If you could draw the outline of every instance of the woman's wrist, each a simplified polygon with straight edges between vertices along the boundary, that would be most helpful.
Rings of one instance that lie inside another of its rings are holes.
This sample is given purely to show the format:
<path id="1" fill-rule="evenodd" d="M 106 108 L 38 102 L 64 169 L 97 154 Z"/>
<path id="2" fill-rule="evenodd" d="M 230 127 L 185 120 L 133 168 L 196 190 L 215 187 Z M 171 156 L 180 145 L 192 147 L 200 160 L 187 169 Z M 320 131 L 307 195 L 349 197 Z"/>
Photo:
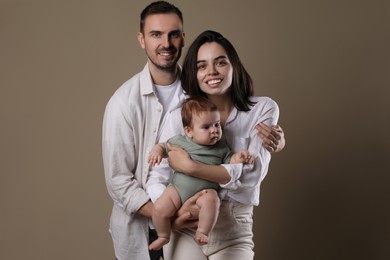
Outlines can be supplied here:
<path id="1" fill-rule="evenodd" d="M 187 175 L 192 176 L 196 173 L 198 168 L 201 165 L 197 163 L 192 160 L 190 160 L 190 162 L 189 160 L 184 168 L 185 169 L 184 173 Z"/>

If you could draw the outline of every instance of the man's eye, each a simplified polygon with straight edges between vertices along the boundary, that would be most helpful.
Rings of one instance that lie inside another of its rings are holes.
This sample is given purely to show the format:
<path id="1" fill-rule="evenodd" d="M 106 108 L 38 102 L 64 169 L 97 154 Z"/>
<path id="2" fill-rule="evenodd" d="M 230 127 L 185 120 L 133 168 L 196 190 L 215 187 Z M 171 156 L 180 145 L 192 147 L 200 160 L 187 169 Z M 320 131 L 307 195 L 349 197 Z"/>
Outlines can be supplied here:
<path id="1" fill-rule="evenodd" d="M 170 36 L 172 38 L 177 38 L 181 35 L 180 34 L 179 32 L 174 32 L 176 33 L 171 33 Z"/>

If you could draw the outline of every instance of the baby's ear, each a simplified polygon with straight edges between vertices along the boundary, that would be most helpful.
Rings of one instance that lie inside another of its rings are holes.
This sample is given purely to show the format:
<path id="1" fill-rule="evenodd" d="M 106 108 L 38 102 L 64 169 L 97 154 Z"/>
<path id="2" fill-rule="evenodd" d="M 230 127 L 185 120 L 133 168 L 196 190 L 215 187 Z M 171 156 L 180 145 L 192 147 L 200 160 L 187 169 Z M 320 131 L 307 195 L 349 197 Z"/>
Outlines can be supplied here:
<path id="1" fill-rule="evenodd" d="M 184 131 L 186 135 L 186 136 L 192 139 L 193 136 L 191 127 L 187 126 L 184 127 Z"/>

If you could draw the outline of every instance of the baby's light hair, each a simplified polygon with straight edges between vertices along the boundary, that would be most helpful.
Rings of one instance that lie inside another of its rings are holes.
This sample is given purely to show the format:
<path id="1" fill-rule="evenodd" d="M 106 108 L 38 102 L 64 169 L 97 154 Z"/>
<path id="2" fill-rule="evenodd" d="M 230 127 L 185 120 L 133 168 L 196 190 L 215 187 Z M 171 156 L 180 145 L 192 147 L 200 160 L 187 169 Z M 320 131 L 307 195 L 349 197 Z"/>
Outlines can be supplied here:
<path id="1" fill-rule="evenodd" d="M 204 112 L 211 112 L 218 111 L 217 106 L 206 98 L 199 96 L 195 97 L 192 97 L 185 100 L 182 106 L 181 114 L 182 116 L 182 122 L 184 127 L 191 127 L 192 119 L 194 114 L 198 115 Z"/>

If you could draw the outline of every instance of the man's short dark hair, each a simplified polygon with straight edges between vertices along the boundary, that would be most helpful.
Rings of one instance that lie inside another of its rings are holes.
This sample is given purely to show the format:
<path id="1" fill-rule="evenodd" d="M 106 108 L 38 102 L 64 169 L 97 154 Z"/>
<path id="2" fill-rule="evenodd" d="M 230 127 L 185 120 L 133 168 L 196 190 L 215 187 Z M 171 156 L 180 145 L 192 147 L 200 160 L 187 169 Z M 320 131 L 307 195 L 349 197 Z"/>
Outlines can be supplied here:
<path id="1" fill-rule="evenodd" d="M 182 13 L 177 7 L 170 3 L 166 1 L 155 1 L 150 4 L 141 12 L 140 19 L 140 32 L 144 33 L 144 27 L 147 16 L 155 14 L 167 14 L 172 13 L 177 15 L 180 19 L 183 24 L 183 20 Z"/>

